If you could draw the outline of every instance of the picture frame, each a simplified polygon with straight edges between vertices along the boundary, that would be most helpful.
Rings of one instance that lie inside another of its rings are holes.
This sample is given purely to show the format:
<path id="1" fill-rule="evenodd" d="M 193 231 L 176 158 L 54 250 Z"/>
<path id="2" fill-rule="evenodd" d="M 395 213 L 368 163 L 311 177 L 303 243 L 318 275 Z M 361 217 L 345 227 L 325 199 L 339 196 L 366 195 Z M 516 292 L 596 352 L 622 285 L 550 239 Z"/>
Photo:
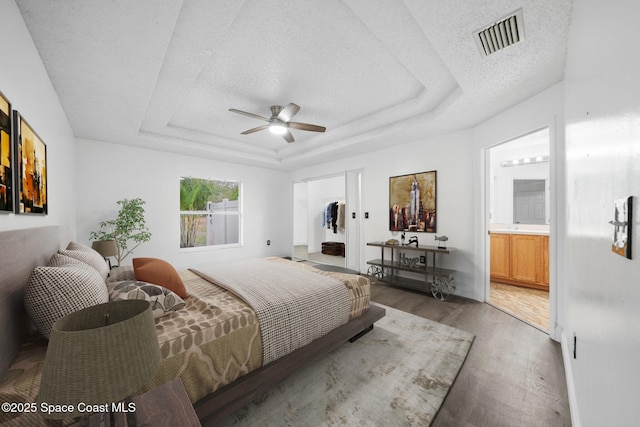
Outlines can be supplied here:
<path id="1" fill-rule="evenodd" d="M 621 199 L 614 200 L 614 219 L 610 222 L 614 227 L 614 231 L 611 248 L 612 252 L 632 260 L 632 244 L 633 204 L 633 196 Z"/>
<path id="2" fill-rule="evenodd" d="M 47 169 L 47 152 L 46 145 L 28 122 L 21 116 L 19 112 L 14 110 L 14 145 L 17 169 L 17 175 L 16 182 L 19 187 L 16 193 L 15 210 L 16 214 L 35 214 L 44 215 L 48 214 Z"/>
<path id="3" fill-rule="evenodd" d="M 0 94 L 0 213 L 14 213 L 14 163 L 11 114 L 11 104 L 1 91 Z"/>
<path id="4" fill-rule="evenodd" d="M 389 177 L 389 231 L 416 232 L 423 232 L 436 233 L 437 229 L 437 170 Z"/>

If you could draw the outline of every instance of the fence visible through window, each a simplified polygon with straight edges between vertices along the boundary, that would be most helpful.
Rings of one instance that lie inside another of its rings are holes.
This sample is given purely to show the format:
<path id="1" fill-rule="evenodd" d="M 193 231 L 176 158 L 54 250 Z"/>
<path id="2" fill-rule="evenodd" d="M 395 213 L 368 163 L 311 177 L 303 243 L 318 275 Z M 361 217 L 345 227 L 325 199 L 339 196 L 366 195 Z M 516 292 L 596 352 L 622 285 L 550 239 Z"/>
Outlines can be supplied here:
<path id="1" fill-rule="evenodd" d="M 194 178 L 181 178 L 180 199 L 181 206 L 180 217 L 180 248 L 213 246 L 236 245 L 241 243 L 241 219 L 240 184 L 235 181 L 210 180 Z"/>

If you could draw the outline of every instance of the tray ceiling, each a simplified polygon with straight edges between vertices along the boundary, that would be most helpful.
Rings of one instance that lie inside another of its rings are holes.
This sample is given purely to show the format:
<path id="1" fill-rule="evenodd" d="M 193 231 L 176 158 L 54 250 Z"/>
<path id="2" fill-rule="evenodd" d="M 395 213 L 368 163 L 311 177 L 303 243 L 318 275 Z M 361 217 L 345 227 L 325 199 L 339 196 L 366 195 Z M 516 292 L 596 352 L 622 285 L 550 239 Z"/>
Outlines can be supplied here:
<path id="1" fill-rule="evenodd" d="M 388 0 L 383 2 L 325 0 L 321 2 L 272 0 L 268 1 L 83 0 L 52 1 L 16 0 L 77 138 L 111 142 L 281 169 L 291 169 L 469 127 L 562 80 L 571 0 L 485 1 Z M 328 127 L 325 133 L 291 130 L 297 142 L 288 145 L 282 138 L 263 130 L 247 136 L 239 133 L 264 123 L 227 111 L 234 108 L 270 117 L 270 105 L 287 105 L 290 101 L 302 106 L 294 120 Z M 525 37 L 521 42 L 486 57 L 479 51 L 473 34 L 521 8 Z"/>

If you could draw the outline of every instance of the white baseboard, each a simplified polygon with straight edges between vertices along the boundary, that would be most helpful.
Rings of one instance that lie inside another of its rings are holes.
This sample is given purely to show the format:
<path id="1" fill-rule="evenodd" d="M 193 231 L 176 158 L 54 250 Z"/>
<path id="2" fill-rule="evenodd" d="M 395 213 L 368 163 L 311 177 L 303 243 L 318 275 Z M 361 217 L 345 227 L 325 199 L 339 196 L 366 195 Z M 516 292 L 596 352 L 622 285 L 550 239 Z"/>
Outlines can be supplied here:
<path id="1" fill-rule="evenodd" d="M 573 374 L 571 361 L 573 357 L 573 346 L 572 337 L 567 336 L 566 332 L 562 329 L 561 334 L 561 346 L 564 365 L 569 404 L 572 423 L 572 427 L 581 427 L 578 412 L 578 408 L 575 390 L 575 385 L 573 379 L 574 378 Z"/>
<path id="2" fill-rule="evenodd" d="M 461 286 L 458 284 L 454 293 L 455 295 L 463 297 L 481 302 L 485 302 L 483 296 L 479 296 L 473 289 L 469 289 L 469 288 L 465 286 Z"/>

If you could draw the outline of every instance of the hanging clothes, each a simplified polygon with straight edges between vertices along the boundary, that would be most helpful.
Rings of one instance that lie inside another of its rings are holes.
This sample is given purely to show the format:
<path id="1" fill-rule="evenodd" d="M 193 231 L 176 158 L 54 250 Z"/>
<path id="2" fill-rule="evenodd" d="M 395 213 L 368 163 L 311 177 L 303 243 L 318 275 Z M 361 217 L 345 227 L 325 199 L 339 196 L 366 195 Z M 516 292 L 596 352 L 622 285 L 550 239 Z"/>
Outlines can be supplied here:
<path id="1" fill-rule="evenodd" d="M 337 227 L 339 232 L 344 233 L 345 231 L 345 203 L 343 202 L 339 202 L 338 205 L 338 212 Z"/>
<path id="2" fill-rule="evenodd" d="M 338 202 L 333 202 L 331 205 L 331 227 L 333 231 L 334 234 L 337 234 L 338 210 Z"/>
<path id="3" fill-rule="evenodd" d="M 325 220 L 323 224 L 323 228 L 326 224 L 327 229 L 331 229 L 332 213 L 332 203 L 329 203 L 326 207 L 324 216 Z"/>

